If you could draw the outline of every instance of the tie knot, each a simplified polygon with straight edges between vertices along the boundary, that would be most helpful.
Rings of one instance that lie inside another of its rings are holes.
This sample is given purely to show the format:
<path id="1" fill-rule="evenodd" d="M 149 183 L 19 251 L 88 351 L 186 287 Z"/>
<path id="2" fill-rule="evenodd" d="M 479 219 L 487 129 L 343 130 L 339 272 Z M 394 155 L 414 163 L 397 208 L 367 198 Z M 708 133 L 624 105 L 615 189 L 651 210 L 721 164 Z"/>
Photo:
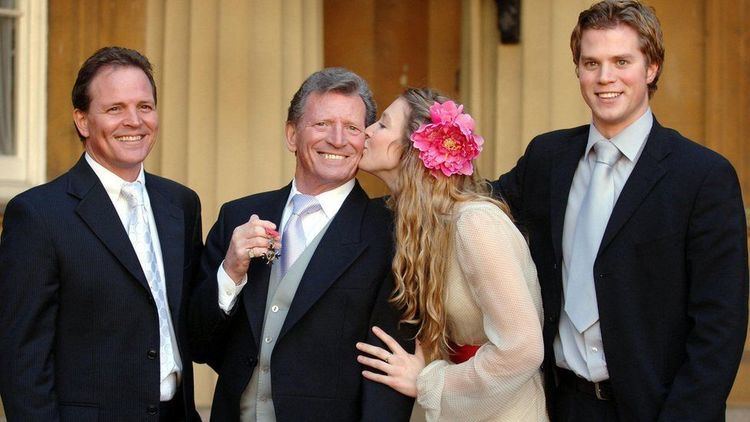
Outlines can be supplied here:
<path id="1" fill-rule="evenodd" d="M 126 183 L 122 186 L 121 190 L 121 194 L 131 208 L 139 206 L 143 204 L 143 185 L 139 182 L 134 182 L 130 183 Z"/>
<path id="2" fill-rule="evenodd" d="M 610 141 L 598 141 L 593 146 L 596 156 L 596 161 L 605 164 L 610 167 L 614 165 L 620 157 L 621 153 L 617 147 Z"/>
<path id="3" fill-rule="evenodd" d="M 318 201 L 314 196 L 302 194 L 295 194 L 292 199 L 292 210 L 293 214 L 300 216 L 318 211 L 321 207 Z"/>

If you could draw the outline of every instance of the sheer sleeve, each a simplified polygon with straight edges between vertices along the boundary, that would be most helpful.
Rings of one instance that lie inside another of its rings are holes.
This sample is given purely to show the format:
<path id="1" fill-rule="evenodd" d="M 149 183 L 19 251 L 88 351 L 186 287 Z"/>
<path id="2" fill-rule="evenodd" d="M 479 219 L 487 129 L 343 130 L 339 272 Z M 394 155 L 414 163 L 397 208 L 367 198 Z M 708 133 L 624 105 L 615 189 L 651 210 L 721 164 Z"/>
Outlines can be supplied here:
<path id="1" fill-rule="evenodd" d="M 418 401 L 425 410 L 428 420 L 479 420 L 494 419 L 501 415 L 529 416 L 535 414 L 532 409 L 544 408 L 543 397 L 536 397 L 541 389 L 539 370 L 544 354 L 541 328 L 542 310 L 536 271 L 525 241 L 512 222 L 499 208 L 489 203 L 467 205 L 457 218 L 455 241 L 456 262 L 475 302 L 481 311 L 483 330 L 488 340 L 480 348 L 474 357 L 459 365 L 443 360 L 431 362 L 420 374 L 418 380 Z M 521 403 L 528 398 L 528 405 Z"/>

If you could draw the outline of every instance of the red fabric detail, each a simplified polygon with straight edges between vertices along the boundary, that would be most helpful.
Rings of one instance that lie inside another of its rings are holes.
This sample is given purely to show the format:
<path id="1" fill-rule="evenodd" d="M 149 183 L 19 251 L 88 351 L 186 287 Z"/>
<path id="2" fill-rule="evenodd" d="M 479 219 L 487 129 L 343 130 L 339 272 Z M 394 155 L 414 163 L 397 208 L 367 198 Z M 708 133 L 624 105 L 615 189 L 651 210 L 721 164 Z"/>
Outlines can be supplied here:
<path id="1" fill-rule="evenodd" d="M 453 351 L 449 355 L 450 360 L 454 363 L 457 364 L 463 363 L 473 357 L 481 346 L 482 345 L 458 345 L 450 342 L 450 346 Z"/>

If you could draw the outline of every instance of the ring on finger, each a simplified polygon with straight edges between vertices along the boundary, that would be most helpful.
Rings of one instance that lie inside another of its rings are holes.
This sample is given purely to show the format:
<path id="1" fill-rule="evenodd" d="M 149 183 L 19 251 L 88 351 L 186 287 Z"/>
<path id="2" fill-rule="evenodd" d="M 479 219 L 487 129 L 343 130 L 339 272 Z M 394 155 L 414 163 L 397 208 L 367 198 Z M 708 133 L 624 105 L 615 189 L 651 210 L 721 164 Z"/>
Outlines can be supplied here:
<path id="1" fill-rule="evenodd" d="M 248 251 L 248 256 L 250 259 L 254 259 L 255 257 L 255 255 L 252 248 L 249 248 Z"/>
<path id="2" fill-rule="evenodd" d="M 385 363 L 388 364 L 389 364 L 389 360 L 391 356 L 392 358 L 392 354 L 389 354 L 384 360 Z"/>

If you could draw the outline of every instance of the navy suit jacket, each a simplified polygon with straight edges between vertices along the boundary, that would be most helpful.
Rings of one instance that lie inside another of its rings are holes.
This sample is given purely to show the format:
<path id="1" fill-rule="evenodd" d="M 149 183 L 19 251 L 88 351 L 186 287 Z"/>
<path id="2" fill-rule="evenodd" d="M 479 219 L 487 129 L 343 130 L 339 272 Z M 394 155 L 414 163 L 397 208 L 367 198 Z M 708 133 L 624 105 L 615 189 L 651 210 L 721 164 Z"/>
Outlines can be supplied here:
<path id="1" fill-rule="evenodd" d="M 82 156 L 72 169 L 57 179 L 18 195 L 7 205 L 0 244 L 0 344 L 0 392 L 9 421 L 109 421 L 156 420 L 160 394 L 159 358 L 153 351 L 159 351 L 158 313 L 153 298 L 133 247 L 113 205 L 103 186 Z M 189 420 L 198 418 L 194 408 L 191 357 L 187 340 L 186 308 L 193 275 L 202 247 L 200 204 L 197 195 L 186 187 L 157 176 L 146 174 L 146 184 L 162 249 L 167 294 L 183 365 L 183 390 L 186 414 Z"/>
<path id="2" fill-rule="evenodd" d="M 359 340 L 379 345 L 369 329 L 376 324 L 399 339 L 407 337 L 396 328 L 400 315 L 388 302 L 393 286 L 391 277 L 392 243 L 392 217 L 381 200 L 370 200 L 358 183 L 346 199 L 323 236 L 303 275 L 271 357 L 272 394 L 277 421 L 309 421 L 408 420 L 413 400 L 383 385 L 367 381 L 362 376 L 355 345 Z M 191 337 L 195 342 L 196 358 L 209 364 L 219 375 L 213 402 L 211 419 L 217 421 L 233 421 L 239 418 L 240 399 L 258 362 L 260 339 L 267 298 L 270 267 L 257 257 L 251 262 L 247 283 L 229 317 L 219 308 L 216 273 L 228 249 L 234 228 L 247 222 L 252 213 L 279 225 L 292 184 L 282 189 L 242 198 L 225 204 L 208 236 L 201 266 L 201 280 L 194 293 L 191 308 Z M 406 347 L 413 353 L 413 342 Z"/>
<path id="3" fill-rule="evenodd" d="M 730 163 L 720 155 L 687 139 L 655 121 L 641 156 L 618 198 L 605 231 L 593 269 L 605 354 L 619 417 L 624 421 L 715 421 L 724 419 L 726 401 L 742 355 L 747 326 L 748 276 L 746 225 L 738 179 Z M 555 393 L 553 340 L 557 332 L 562 298 L 562 242 L 563 224 L 571 182 L 587 142 L 589 130 L 587 126 L 552 132 L 536 137 L 513 169 L 494 183 L 494 187 L 510 205 L 515 217 L 528 233 L 531 252 L 538 269 L 545 312 L 544 333 L 546 352 L 545 374 L 549 408 L 553 410 Z"/>

